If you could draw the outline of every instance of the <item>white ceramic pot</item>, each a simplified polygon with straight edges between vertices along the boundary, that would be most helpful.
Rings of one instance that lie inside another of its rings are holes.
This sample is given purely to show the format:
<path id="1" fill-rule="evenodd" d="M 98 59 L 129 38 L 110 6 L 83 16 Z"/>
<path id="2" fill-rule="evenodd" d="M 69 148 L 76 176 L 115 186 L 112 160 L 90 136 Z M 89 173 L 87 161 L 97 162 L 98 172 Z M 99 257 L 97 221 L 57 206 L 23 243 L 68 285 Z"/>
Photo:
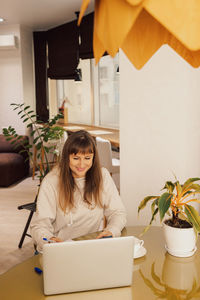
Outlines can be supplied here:
<path id="1" fill-rule="evenodd" d="M 196 249 L 196 236 L 194 231 L 193 228 L 176 228 L 166 225 L 163 221 L 164 237 L 165 235 L 166 246 L 165 244 L 166 249 L 171 255 L 179 257 L 187 257 L 191 256 L 195 253 Z"/>

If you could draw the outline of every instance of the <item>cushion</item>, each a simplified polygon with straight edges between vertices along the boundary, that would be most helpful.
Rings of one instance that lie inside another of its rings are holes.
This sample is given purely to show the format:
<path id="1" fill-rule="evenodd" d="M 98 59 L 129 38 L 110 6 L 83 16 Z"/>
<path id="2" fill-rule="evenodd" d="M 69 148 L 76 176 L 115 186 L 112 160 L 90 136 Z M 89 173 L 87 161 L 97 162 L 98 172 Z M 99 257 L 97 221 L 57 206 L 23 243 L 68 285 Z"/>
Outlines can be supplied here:
<path id="1" fill-rule="evenodd" d="M 12 184 L 28 175 L 29 171 L 29 167 L 28 169 L 27 166 L 24 162 L 23 158 L 20 154 L 14 153 L 0 153 L 0 174 L 1 172 L 0 181 L 0 186 L 5 187 L 6 187 Z"/>

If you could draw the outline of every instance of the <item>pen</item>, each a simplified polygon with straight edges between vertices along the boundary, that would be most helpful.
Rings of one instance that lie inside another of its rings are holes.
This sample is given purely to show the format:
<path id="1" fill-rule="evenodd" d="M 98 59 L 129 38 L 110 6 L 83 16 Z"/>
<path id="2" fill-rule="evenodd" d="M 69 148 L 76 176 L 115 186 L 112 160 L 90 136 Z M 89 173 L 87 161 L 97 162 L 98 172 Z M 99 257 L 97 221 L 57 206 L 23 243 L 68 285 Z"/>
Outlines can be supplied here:
<path id="1" fill-rule="evenodd" d="M 104 236 L 101 238 L 112 238 L 112 235 L 108 235 L 110 236 Z"/>
<path id="2" fill-rule="evenodd" d="M 34 269 L 36 273 L 41 274 L 43 272 L 40 268 L 36 267 Z"/>
<path id="3" fill-rule="evenodd" d="M 48 238 L 43 238 L 43 240 L 49 243 L 55 243 L 55 241 L 54 240 L 46 239 Z"/>

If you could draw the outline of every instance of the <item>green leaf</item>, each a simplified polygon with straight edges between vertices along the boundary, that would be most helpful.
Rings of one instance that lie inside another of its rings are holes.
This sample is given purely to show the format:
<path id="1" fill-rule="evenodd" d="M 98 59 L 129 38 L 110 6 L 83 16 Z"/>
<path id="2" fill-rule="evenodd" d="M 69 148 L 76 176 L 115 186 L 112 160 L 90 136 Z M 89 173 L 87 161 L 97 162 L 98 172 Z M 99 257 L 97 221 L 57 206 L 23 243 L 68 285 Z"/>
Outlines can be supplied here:
<path id="1" fill-rule="evenodd" d="M 39 142 L 36 146 L 37 150 L 41 149 L 42 143 L 43 142 Z"/>
<path id="2" fill-rule="evenodd" d="M 186 204 L 185 207 L 185 212 L 187 216 L 190 223 L 195 227 L 196 231 L 200 232 L 200 217 L 198 212 L 193 206 L 189 205 Z"/>
<path id="3" fill-rule="evenodd" d="M 33 130 L 30 135 L 33 136 L 35 134 L 36 130 Z"/>
<path id="4" fill-rule="evenodd" d="M 38 136 L 33 140 L 33 144 L 36 144 L 38 140 L 40 137 Z"/>
<path id="5" fill-rule="evenodd" d="M 170 182 L 172 181 L 167 181 L 165 184 L 164 188 L 162 189 L 167 189 L 169 193 L 172 193 L 175 187 L 174 183 Z"/>
<path id="6" fill-rule="evenodd" d="M 159 198 L 159 196 L 148 196 L 146 197 L 141 201 L 139 206 L 138 209 L 138 213 L 139 213 L 141 209 L 145 208 L 147 203 L 151 200 Z"/>
<path id="7" fill-rule="evenodd" d="M 26 110 L 30 108 L 29 104 L 28 106 L 24 107 L 24 110 Z"/>
<path id="8" fill-rule="evenodd" d="M 24 149 L 25 150 L 20 150 L 19 153 L 23 153 L 28 151 Z"/>
<path id="9" fill-rule="evenodd" d="M 183 185 L 182 189 L 183 191 L 189 188 L 192 183 L 196 181 L 200 180 L 200 178 L 196 177 L 197 178 L 189 178 L 188 181 L 187 179 Z"/>
<path id="10" fill-rule="evenodd" d="M 17 140 L 21 139 L 22 137 L 22 135 L 19 135 L 17 138 Z"/>
<path id="11" fill-rule="evenodd" d="M 160 216 L 160 217 L 161 222 L 165 214 L 168 210 L 170 206 L 172 197 L 173 197 L 173 194 L 167 193 L 167 192 L 163 194 L 162 194 L 159 199 L 158 201 L 158 205 Z"/>
<path id="12" fill-rule="evenodd" d="M 157 200 L 154 200 L 151 205 L 151 209 L 152 215 L 155 209 L 156 201 Z"/>
<path id="13" fill-rule="evenodd" d="M 179 182 L 180 181 L 177 181 L 174 183 L 177 188 L 179 196 L 182 192 L 182 187 Z"/>
<path id="14" fill-rule="evenodd" d="M 22 121 L 25 122 L 29 120 L 29 118 L 26 118 Z"/>
<path id="15" fill-rule="evenodd" d="M 156 215 L 157 215 L 158 211 L 158 206 L 153 213 L 152 216 L 152 217 L 148 226 L 147 225 L 139 236 L 143 236 L 149 229 L 151 225 L 154 220 Z"/>
<path id="16" fill-rule="evenodd" d="M 48 154 L 49 152 L 49 148 L 45 146 L 44 145 L 44 149 Z"/>
<path id="17" fill-rule="evenodd" d="M 157 216 L 158 210 L 158 206 L 153 213 L 152 216 L 152 217 L 149 224 L 150 226 L 155 219 L 156 214 Z"/>

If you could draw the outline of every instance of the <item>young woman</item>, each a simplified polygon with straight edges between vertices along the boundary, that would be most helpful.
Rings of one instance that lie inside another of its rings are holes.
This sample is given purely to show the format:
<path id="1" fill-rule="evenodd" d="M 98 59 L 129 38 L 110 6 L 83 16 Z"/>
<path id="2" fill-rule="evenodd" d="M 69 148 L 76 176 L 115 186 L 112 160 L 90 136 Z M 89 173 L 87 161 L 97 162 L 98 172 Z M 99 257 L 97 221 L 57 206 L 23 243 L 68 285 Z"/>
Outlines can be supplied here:
<path id="1" fill-rule="evenodd" d="M 56 242 L 61 242 L 68 239 L 72 239 L 84 235 L 101 230 L 97 238 L 105 236 L 119 236 L 126 223 L 126 212 L 114 183 L 108 171 L 104 168 L 100 168 L 99 159 L 94 139 L 88 132 L 81 130 L 70 135 L 66 141 L 63 148 L 61 160 L 58 166 L 54 167 L 52 171 L 48 173 L 42 181 L 38 197 L 37 205 L 37 209 L 31 224 L 31 234 L 37 246 L 37 251 L 42 251 L 43 244 L 46 242 L 42 238 L 50 239 Z M 104 229 L 103 225 L 104 215 L 108 223 Z"/>

